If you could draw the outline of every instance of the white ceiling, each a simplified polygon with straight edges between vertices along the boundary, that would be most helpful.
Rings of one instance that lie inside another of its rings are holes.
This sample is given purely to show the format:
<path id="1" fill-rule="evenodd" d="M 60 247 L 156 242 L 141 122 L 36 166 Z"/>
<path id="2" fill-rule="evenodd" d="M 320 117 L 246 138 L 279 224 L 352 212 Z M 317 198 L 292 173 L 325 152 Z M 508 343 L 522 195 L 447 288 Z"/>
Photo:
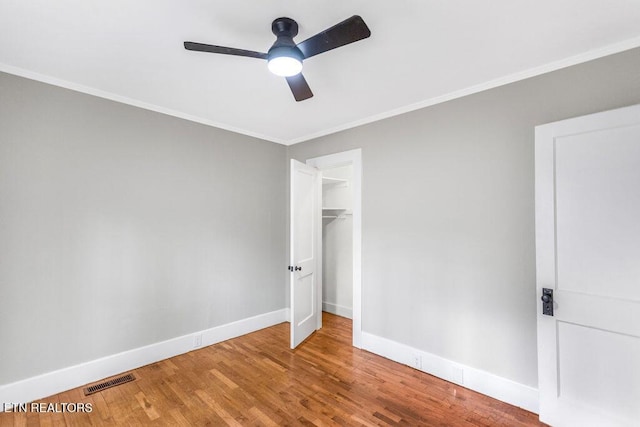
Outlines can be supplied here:
<path id="1" fill-rule="evenodd" d="M 298 0 L 261 1 L 181 0 L 0 0 L 0 70 L 253 136 L 288 145 L 453 98 L 634 47 L 640 46 L 640 0 L 405 0 L 399 1 L 367 0 L 342 1 Z M 269 28 L 273 19 L 288 15 L 300 24 L 299 42 L 355 14 L 360 14 L 373 32 L 370 38 L 306 60 L 303 72 L 315 96 L 309 100 L 295 103 L 285 80 L 269 73 L 264 60 L 186 51 L 181 44 L 186 40 L 266 52 L 275 39 Z"/>

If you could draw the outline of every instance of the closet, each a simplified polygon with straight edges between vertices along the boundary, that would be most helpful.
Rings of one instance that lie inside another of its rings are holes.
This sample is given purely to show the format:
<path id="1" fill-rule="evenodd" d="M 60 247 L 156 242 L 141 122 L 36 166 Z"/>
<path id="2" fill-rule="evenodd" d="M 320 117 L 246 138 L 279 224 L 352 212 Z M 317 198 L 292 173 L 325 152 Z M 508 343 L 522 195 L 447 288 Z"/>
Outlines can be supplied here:
<path id="1" fill-rule="evenodd" d="M 324 311 L 352 319 L 353 315 L 353 217 L 352 213 L 353 205 L 353 165 L 348 165 L 322 170 L 322 307 Z"/>

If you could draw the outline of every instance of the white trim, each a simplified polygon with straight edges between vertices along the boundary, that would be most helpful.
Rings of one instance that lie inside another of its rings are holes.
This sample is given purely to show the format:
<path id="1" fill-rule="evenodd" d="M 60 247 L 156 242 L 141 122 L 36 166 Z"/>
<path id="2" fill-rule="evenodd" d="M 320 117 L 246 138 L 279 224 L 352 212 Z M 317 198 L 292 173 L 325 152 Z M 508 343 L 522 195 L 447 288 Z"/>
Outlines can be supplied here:
<path id="1" fill-rule="evenodd" d="M 288 146 L 395 116 L 501 86 L 586 62 L 632 49 L 640 46 L 640 37 L 636 37 L 539 66 L 435 97 L 358 120 L 295 138 L 289 139 L 277 138 L 217 122 L 109 92 L 5 64 L 0 62 L 0 71 L 80 92 L 191 121 L 260 139 Z"/>
<path id="2" fill-rule="evenodd" d="M 322 310 L 326 312 L 351 319 L 353 316 L 353 312 L 352 308 L 328 302 L 322 302 Z"/>
<path id="3" fill-rule="evenodd" d="M 286 308 L 275 311 L 255 316 L 205 330 L 192 333 L 146 346 L 134 349 L 40 375 L 0 386 L 0 413 L 4 403 L 24 403 L 49 396 L 134 369 L 194 350 L 194 337 L 201 334 L 204 347 L 249 333 L 287 321 Z"/>
<path id="4" fill-rule="evenodd" d="M 363 331 L 362 336 L 362 348 L 378 355 L 406 365 L 475 391 L 538 414 L 538 388 L 527 386 L 473 367 L 467 366 L 442 357 L 384 338 Z"/>
<path id="5" fill-rule="evenodd" d="M 353 337 L 353 346 L 360 349 L 362 345 L 362 269 L 361 265 L 362 243 L 362 208 L 361 203 L 362 181 L 362 149 L 354 149 L 338 153 L 318 157 L 306 160 L 306 163 L 319 169 L 326 169 L 343 165 L 351 164 L 353 168 L 352 184 L 353 192 L 353 202 L 352 211 L 353 226 L 352 230 L 353 236 L 353 305 L 352 309 Z"/>

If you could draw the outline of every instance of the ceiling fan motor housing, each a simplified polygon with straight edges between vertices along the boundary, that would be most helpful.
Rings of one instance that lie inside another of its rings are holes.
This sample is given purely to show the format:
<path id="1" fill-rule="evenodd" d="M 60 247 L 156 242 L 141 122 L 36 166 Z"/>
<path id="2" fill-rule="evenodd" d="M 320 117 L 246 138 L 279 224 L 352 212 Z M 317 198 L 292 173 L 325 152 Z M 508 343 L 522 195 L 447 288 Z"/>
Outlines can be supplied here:
<path id="1" fill-rule="evenodd" d="M 292 39 L 298 34 L 298 25 L 294 19 L 283 17 L 274 20 L 272 24 L 272 33 L 276 36 L 276 40 L 268 52 L 268 59 L 270 59 L 283 56 L 295 58 L 301 62 L 304 58 L 303 54 Z"/>

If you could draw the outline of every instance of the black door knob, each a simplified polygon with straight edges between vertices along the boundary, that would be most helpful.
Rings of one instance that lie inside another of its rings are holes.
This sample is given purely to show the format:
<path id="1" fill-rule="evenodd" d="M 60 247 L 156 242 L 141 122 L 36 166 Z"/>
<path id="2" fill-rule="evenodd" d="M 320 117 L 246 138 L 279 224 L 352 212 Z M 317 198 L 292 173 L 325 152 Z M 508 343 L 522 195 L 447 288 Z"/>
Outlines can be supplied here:
<path id="1" fill-rule="evenodd" d="M 295 271 L 301 271 L 302 269 L 302 267 L 298 266 L 296 266 L 295 269 Z"/>
<path id="2" fill-rule="evenodd" d="M 554 302 L 553 289 L 547 288 L 543 288 L 542 291 L 541 301 L 543 302 L 542 313 L 543 315 L 554 316 Z"/>

